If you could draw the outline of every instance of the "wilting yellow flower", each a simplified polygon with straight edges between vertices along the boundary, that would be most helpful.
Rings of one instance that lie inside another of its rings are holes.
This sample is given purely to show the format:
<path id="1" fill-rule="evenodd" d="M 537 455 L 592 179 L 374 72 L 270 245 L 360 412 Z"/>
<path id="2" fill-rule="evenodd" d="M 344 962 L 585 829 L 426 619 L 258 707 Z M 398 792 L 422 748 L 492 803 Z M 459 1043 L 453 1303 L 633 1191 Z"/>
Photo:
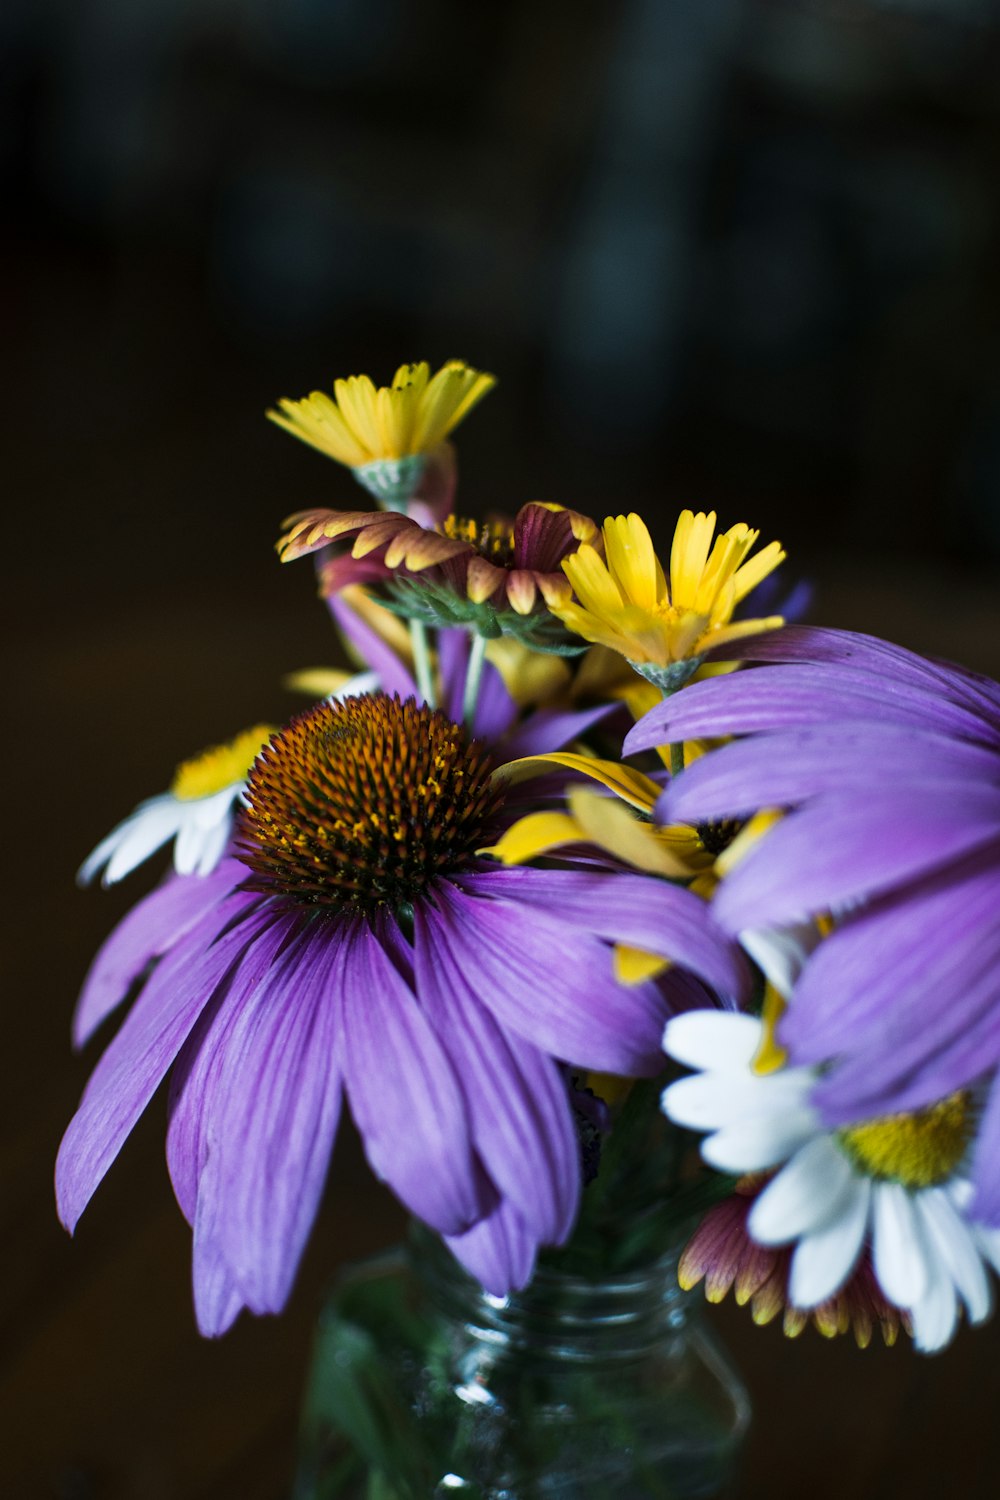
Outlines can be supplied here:
<path id="1" fill-rule="evenodd" d="M 786 556 L 778 543 L 773 541 L 751 560 L 746 560 L 760 533 L 740 523 L 717 537 L 712 547 L 716 515 L 683 511 L 678 521 L 671 551 L 669 585 L 644 521 L 636 514 L 607 518 L 603 528 L 606 562 L 592 545 L 584 544 L 561 564 L 579 602 L 551 605 L 552 612 L 574 633 L 619 652 L 636 670 L 664 689 L 680 686 L 696 670 L 702 655 L 709 649 L 784 624 L 780 616 L 732 622 L 735 608 Z"/>
<path id="2" fill-rule="evenodd" d="M 283 399 L 266 414 L 277 425 L 353 470 L 378 460 L 397 460 L 427 453 L 440 444 L 469 411 L 495 385 L 495 376 L 477 371 L 460 360 L 446 362 L 432 377 L 427 362 L 403 365 L 397 371 L 390 386 L 377 388 L 367 374 L 334 381 L 334 399 L 319 390 L 300 400 Z"/>

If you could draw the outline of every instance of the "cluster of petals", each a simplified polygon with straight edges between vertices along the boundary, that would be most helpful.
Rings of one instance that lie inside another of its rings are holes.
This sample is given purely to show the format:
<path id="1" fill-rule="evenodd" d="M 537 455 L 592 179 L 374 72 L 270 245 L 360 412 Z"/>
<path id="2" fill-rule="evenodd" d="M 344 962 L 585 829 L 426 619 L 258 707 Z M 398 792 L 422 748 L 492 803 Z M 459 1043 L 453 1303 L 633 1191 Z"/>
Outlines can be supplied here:
<path id="1" fill-rule="evenodd" d="M 695 1004 L 744 1000 L 749 980 L 738 947 L 724 937 L 702 900 L 665 882 L 594 865 L 587 870 L 506 868 L 478 854 L 428 884 L 404 924 L 388 906 L 369 912 L 314 907 L 246 884 L 247 866 L 229 852 L 207 876 L 172 876 L 131 911 L 100 950 L 85 984 L 76 1014 L 75 1035 L 83 1043 L 138 985 L 138 995 L 98 1063 L 59 1150 L 56 1190 L 61 1216 L 72 1229 L 154 1092 L 169 1075 L 168 1166 L 179 1204 L 194 1229 L 193 1270 L 198 1324 L 207 1335 L 224 1332 L 242 1308 L 277 1312 L 286 1300 L 321 1197 L 345 1097 L 374 1170 L 409 1208 L 444 1236 L 454 1252 L 488 1289 L 501 1294 L 528 1281 L 539 1245 L 563 1242 L 575 1221 L 580 1191 L 579 1149 L 563 1064 L 636 1076 L 659 1071 L 662 1027 L 670 1014 Z M 573 740 L 606 709 L 542 710 L 523 719 L 494 668 L 484 672 L 473 731 L 493 747 L 497 761 Z M 655 981 L 624 985 L 614 975 L 614 945 L 621 940 L 670 957 L 676 965 Z M 469 649 L 468 632 L 441 632 L 442 711 L 456 717 Z M 386 692 L 419 696 L 405 663 L 384 647 L 376 667 Z"/>
<path id="2" fill-rule="evenodd" d="M 741 818 L 759 806 L 783 808 L 788 812 L 728 875 L 713 902 L 720 923 L 733 933 L 782 925 L 818 911 L 836 913 L 835 928 L 807 963 L 777 1034 L 795 1064 L 826 1066 L 812 1098 L 823 1119 L 831 1126 L 920 1107 L 968 1086 L 987 1091 L 972 1168 L 977 1218 L 1000 1225 L 1000 1086 L 994 1081 L 1000 1056 L 1000 687 L 989 679 L 867 636 L 798 625 L 753 642 L 742 653 L 765 666 L 692 685 L 648 714 L 625 739 L 628 753 L 683 736 L 744 736 L 696 762 L 665 791 L 656 812 L 665 822 Z"/>
<path id="3" fill-rule="evenodd" d="M 309 510 L 288 518 L 288 530 L 277 545 L 283 562 L 314 552 L 333 541 L 354 537 L 351 557 L 359 566 L 375 555 L 388 577 L 398 573 L 442 585 L 459 597 L 528 616 L 543 602 L 551 607 L 569 599 L 570 587 L 560 565 L 583 542 L 597 537 L 596 524 L 576 511 L 544 502 L 529 502 L 519 510 L 512 523 L 498 523 L 506 545 L 492 552 L 477 544 L 479 529 L 453 522 L 430 527 L 409 515 L 392 512 Z M 337 576 L 337 584 L 366 580 L 341 567 Z"/>
<path id="4" fill-rule="evenodd" d="M 781 617 L 733 622 L 735 608 L 783 561 L 784 553 L 775 541 L 751 559 L 747 558 L 760 533 L 740 523 L 712 541 L 717 516 L 684 510 L 678 520 L 672 547 L 668 581 L 644 522 L 635 514 L 607 518 L 603 528 L 603 552 L 586 543 L 562 563 L 573 589 L 575 600 L 551 606 L 566 626 L 587 640 L 622 653 L 637 668 L 665 669 L 697 657 L 710 648 L 781 625 Z"/>
<path id="5" fill-rule="evenodd" d="M 433 451 L 494 385 L 495 378 L 454 359 L 444 364 L 432 377 L 427 362 L 401 365 L 389 386 L 377 387 L 367 374 L 334 381 L 333 397 L 319 390 L 300 400 L 281 399 L 278 410 L 269 410 L 267 416 L 287 432 L 353 469 L 382 460 L 403 459 Z"/>
<path id="6" fill-rule="evenodd" d="M 779 1170 L 753 1203 L 745 1224 L 751 1239 L 764 1246 L 795 1245 L 788 1271 L 788 1300 L 795 1308 L 812 1309 L 829 1302 L 848 1284 L 862 1256 L 870 1253 L 872 1268 L 886 1300 L 910 1314 L 917 1347 L 934 1351 L 953 1337 L 962 1304 L 971 1323 L 980 1322 L 992 1311 L 993 1295 L 987 1267 L 1000 1267 L 1000 1232 L 977 1223 L 968 1213 L 971 1189 L 960 1164 L 936 1181 L 919 1187 L 870 1171 L 839 1134 L 826 1128 L 810 1102 L 818 1071 L 810 1067 L 785 1067 L 763 1074 L 753 1068 L 765 1041 L 766 1029 L 755 1017 L 706 1011 L 675 1017 L 666 1028 L 664 1046 L 672 1058 L 700 1071 L 669 1086 L 663 1095 L 663 1108 L 673 1122 L 708 1133 L 701 1153 L 710 1166 L 738 1174 Z"/>
<path id="7" fill-rule="evenodd" d="M 706 1300 L 718 1304 L 732 1291 L 738 1306 L 748 1305 L 757 1325 L 768 1325 L 781 1313 L 786 1336 L 796 1338 L 810 1323 L 827 1339 L 852 1332 L 859 1347 L 866 1348 L 877 1328 L 887 1346 L 896 1343 L 900 1326 L 910 1327 L 909 1318 L 885 1298 L 874 1274 L 869 1257 L 864 1255 L 842 1287 L 826 1300 L 808 1309 L 796 1308 L 788 1299 L 788 1278 L 792 1253 L 788 1246 L 762 1245 L 750 1235 L 747 1220 L 766 1178 L 756 1173 L 739 1179 L 734 1192 L 712 1207 L 705 1215 L 683 1251 L 678 1264 L 678 1282 L 685 1291 L 703 1282 Z"/>

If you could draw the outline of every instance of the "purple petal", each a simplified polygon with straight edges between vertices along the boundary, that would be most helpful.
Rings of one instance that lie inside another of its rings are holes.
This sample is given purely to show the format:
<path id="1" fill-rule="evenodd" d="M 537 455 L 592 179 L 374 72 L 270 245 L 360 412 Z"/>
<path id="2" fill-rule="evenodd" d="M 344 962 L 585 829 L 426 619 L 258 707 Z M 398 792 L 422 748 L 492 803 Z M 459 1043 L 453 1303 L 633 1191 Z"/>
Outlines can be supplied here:
<path id="1" fill-rule="evenodd" d="M 579 1147 L 563 1077 L 555 1063 L 529 1043 L 502 1028 L 480 1000 L 432 915 L 418 905 L 415 911 L 415 957 L 419 999 L 463 1083 L 476 1149 L 497 1189 L 516 1205 L 527 1229 L 539 1243 L 562 1242 L 575 1221 L 580 1191 Z"/>
<path id="2" fill-rule="evenodd" d="M 205 1337 L 216 1338 L 227 1332 L 245 1305 L 219 1246 L 215 1225 L 216 1209 L 219 1198 L 213 1174 L 207 1173 L 205 1183 L 205 1191 L 199 1200 L 194 1225 L 192 1257 L 192 1280 L 196 1319 L 199 1331 Z"/>
<path id="3" fill-rule="evenodd" d="M 1000 1228 L 1000 1175 L 997 1165 L 1000 1160 L 1000 1074 L 993 1081 L 978 1133 L 973 1162 L 973 1175 L 976 1185 L 976 1194 L 970 1206 L 969 1215 L 993 1228 Z"/>
<path id="4" fill-rule="evenodd" d="M 583 1067 L 631 1075 L 655 1073 L 663 1065 L 659 1045 L 667 1012 L 661 996 L 653 984 L 626 988 L 612 977 L 611 950 L 585 933 L 526 900 L 486 900 L 464 894 L 449 882 L 440 881 L 434 889 L 434 904 L 424 903 L 425 921 L 435 929 L 435 946 L 451 951 L 454 963 L 464 971 L 469 988 L 502 1024 L 546 1052 Z"/>
<path id="5" fill-rule="evenodd" d="M 613 875 L 519 867 L 500 870 L 489 869 L 461 879 L 463 887 L 473 893 L 514 900 L 541 913 L 557 913 L 568 929 L 559 946 L 564 947 L 574 940 L 573 926 L 581 928 L 580 937 L 591 932 L 609 941 L 634 946 L 666 957 L 697 974 L 722 996 L 744 999 L 749 990 L 749 971 L 737 944 L 719 927 L 707 903 L 688 891 L 658 879 L 622 872 Z"/>
<path id="6" fill-rule="evenodd" d="M 724 881 L 712 905 L 721 924 L 731 931 L 787 923 L 812 912 L 834 909 L 931 872 L 1000 837 L 1000 787 L 971 785 L 951 790 L 946 802 L 925 796 L 921 788 L 887 788 L 879 800 L 857 798 L 849 794 L 828 795 L 791 814 L 767 833 Z"/>
<path id="7" fill-rule="evenodd" d="M 464 1234 L 445 1236 L 445 1241 L 452 1253 L 487 1292 L 499 1297 L 524 1287 L 532 1277 L 538 1243 L 525 1225 L 513 1203 L 503 1199 L 492 1211 Z"/>
<path id="8" fill-rule="evenodd" d="M 922 687 L 933 697 L 945 696 L 953 701 L 979 707 L 989 718 L 994 718 L 996 708 L 1000 707 L 1000 684 L 957 664 L 923 657 L 907 649 L 870 635 L 821 627 L 798 625 L 739 642 L 742 660 L 758 662 L 803 662 L 845 665 L 878 678 Z M 717 653 L 721 658 L 727 654 L 724 646 Z"/>
<path id="9" fill-rule="evenodd" d="M 353 1114 L 372 1166 L 413 1212 L 444 1234 L 466 1230 L 483 1212 L 483 1190 L 472 1149 L 470 1124 L 454 1068 L 412 993 L 366 923 L 357 922 L 350 935 L 342 977 L 336 993 L 344 1073 Z"/>
<path id="10" fill-rule="evenodd" d="M 893 725 L 840 723 L 781 734 L 762 735 L 726 746 L 696 761 L 657 802 L 656 815 L 660 822 L 700 822 L 719 818 L 747 816 L 762 807 L 786 807 L 825 792 L 881 793 L 886 786 L 919 785 L 923 796 L 949 796 L 949 785 L 998 775 L 1000 760 L 995 751 L 971 743 Z"/>
<path id="11" fill-rule="evenodd" d="M 214 1054 L 205 1065 L 200 1137 L 209 1164 L 199 1183 L 198 1206 L 209 1191 L 218 1196 L 214 1206 L 215 1232 L 222 1255 L 244 1301 L 256 1312 L 278 1312 L 285 1304 L 319 1205 L 340 1115 L 341 1081 L 337 1047 L 335 991 L 342 987 L 347 958 L 346 922 L 305 920 L 297 911 L 279 925 L 286 943 L 242 993 L 227 996 L 202 1050 Z"/>
<path id="12" fill-rule="evenodd" d="M 60 1146 L 56 1169 L 56 1188 L 60 1217 L 70 1232 L 200 1015 L 267 917 L 254 910 L 260 899 L 235 892 L 193 927 L 161 961 L 124 1022 L 97 1065 Z M 227 920 L 238 919 L 246 916 L 227 929 Z"/>
<path id="13" fill-rule="evenodd" d="M 678 740 L 824 725 L 834 721 L 890 722 L 927 731 L 934 730 L 992 745 L 1000 740 L 997 727 L 969 708 L 905 682 L 894 683 L 843 667 L 816 668 L 796 665 L 740 672 L 693 683 L 654 708 L 638 722 L 625 738 L 623 749 L 626 755 Z"/>
<path id="14" fill-rule="evenodd" d="M 383 691 L 390 695 L 397 693 L 403 699 L 419 695 L 414 679 L 392 649 L 364 619 L 354 612 L 342 596 L 335 595 L 326 599 L 329 609 L 345 637 L 357 650 L 366 664 L 378 674 Z"/>
<path id="15" fill-rule="evenodd" d="M 216 906 L 222 895 L 246 877 L 246 869 L 239 861 L 226 859 L 208 876 L 172 876 L 129 911 L 100 948 L 85 979 L 73 1019 L 73 1041 L 80 1048 L 125 997 L 132 984 L 140 977 L 152 959 L 166 952 L 209 911 Z"/>
<path id="16" fill-rule="evenodd" d="M 438 637 L 439 667 L 442 691 L 442 709 L 456 724 L 463 721 L 465 685 L 471 639 L 469 631 L 463 628 L 440 630 Z M 493 664 L 487 661 L 483 665 L 472 731 L 475 737 L 491 743 L 501 738 L 517 717 L 517 705 L 504 684 L 502 676 Z"/>
<path id="17" fill-rule="evenodd" d="M 608 703 L 584 710 L 567 711 L 557 710 L 540 710 L 531 715 L 510 734 L 505 744 L 505 760 L 555 751 L 585 734 L 591 728 L 619 708 L 617 703 Z"/>
<path id="18" fill-rule="evenodd" d="M 883 898 L 852 917 L 820 945 L 805 969 L 792 1006 L 783 1020 L 780 1036 L 796 1063 L 821 1062 L 840 1056 L 864 1061 L 847 1062 L 820 1085 L 815 1098 L 827 1118 L 837 1115 L 837 1122 L 929 1102 L 980 1075 L 997 1057 L 988 1050 L 970 1051 L 970 1034 L 978 1029 L 984 1049 L 992 1032 L 980 1030 L 994 1014 L 1000 946 L 996 917 L 1000 896 L 1000 875 L 993 855 L 980 854 L 960 869 Z"/>

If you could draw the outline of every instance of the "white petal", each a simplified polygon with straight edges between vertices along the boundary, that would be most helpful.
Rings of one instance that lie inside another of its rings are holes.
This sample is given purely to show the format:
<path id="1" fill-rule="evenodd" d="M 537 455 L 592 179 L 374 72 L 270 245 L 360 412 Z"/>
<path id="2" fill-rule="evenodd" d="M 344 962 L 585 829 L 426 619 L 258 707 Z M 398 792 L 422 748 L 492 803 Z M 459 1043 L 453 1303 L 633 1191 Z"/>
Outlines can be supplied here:
<path id="1" fill-rule="evenodd" d="M 245 785 L 243 780 L 230 784 L 216 793 L 200 798 L 191 800 L 187 805 L 189 810 L 188 815 L 203 831 L 215 827 L 221 819 L 227 818 L 232 805 L 239 797 Z"/>
<path id="2" fill-rule="evenodd" d="M 915 1211 L 911 1193 L 898 1183 L 879 1182 L 873 1186 L 873 1264 L 876 1276 L 888 1299 L 899 1307 L 913 1308 L 926 1297 L 930 1288 L 932 1268 L 929 1251 Z"/>
<path id="3" fill-rule="evenodd" d="M 992 1312 L 992 1289 L 970 1226 L 959 1215 L 942 1189 L 930 1189 L 916 1196 L 916 1207 L 927 1236 L 966 1305 L 970 1322 L 983 1322 Z"/>
<path id="4" fill-rule="evenodd" d="M 783 1244 L 820 1227 L 837 1214 L 849 1193 L 854 1174 L 849 1162 L 826 1135 L 821 1135 L 804 1146 L 756 1200 L 747 1221 L 748 1231 L 756 1241 L 769 1245 Z"/>
<path id="5" fill-rule="evenodd" d="M 664 1090 L 661 1101 L 662 1108 L 671 1120 L 690 1129 L 717 1130 L 744 1120 L 769 1115 L 779 1115 L 800 1104 L 813 1082 L 811 1075 L 799 1076 L 805 1071 L 795 1069 L 795 1073 L 757 1076 L 749 1072 L 735 1076 L 727 1073 L 709 1072 L 682 1079 Z"/>
<path id="6" fill-rule="evenodd" d="M 233 826 L 233 818 L 230 814 L 217 823 L 213 829 L 207 830 L 203 836 L 199 857 L 193 873 L 199 876 L 206 876 L 214 870 L 225 852 Z"/>
<path id="7" fill-rule="evenodd" d="M 376 671 L 367 670 L 354 675 L 348 679 L 339 690 L 329 695 L 327 701 L 331 703 L 336 703 L 352 697 L 376 692 L 379 687 L 379 677 Z"/>
<path id="8" fill-rule="evenodd" d="M 690 1067 L 728 1072 L 741 1072 L 747 1069 L 760 1047 L 762 1038 L 762 1026 L 760 1021 L 748 1015 L 706 1009 L 686 1012 L 671 1019 L 664 1030 L 663 1049 L 678 1061 Z"/>
<path id="9" fill-rule="evenodd" d="M 794 1253 L 789 1275 L 789 1301 L 796 1307 L 811 1308 L 828 1299 L 848 1280 L 862 1248 L 868 1221 L 872 1184 L 866 1179 L 853 1176 L 851 1190 L 837 1216 L 829 1223 L 802 1238 Z"/>
<path id="10" fill-rule="evenodd" d="M 702 1143 L 701 1153 L 705 1161 L 718 1169 L 737 1173 L 767 1169 L 787 1160 L 794 1152 L 814 1135 L 817 1127 L 814 1112 L 807 1108 L 798 1108 L 773 1116 L 748 1120 L 728 1127 L 709 1137 Z"/>
<path id="11" fill-rule="evenodd" d="M 818 944 L 820 935 L 815 923 L 807 921 L 773 929 L 746 929 L 739 934 L 739 940 L 744 949 L 761 970 L 765 977 L 786 1000 L 791 998 L 792 992 L 808 956 Z"/>
<path id="12" fill-rule="evenodd" d="M 910 1309 L 913 1322 L 914 1345 L 923 1352 L 933 1352 L 947 1345 L 953 1337 L 958 1324 L 958 1301 L 953 1285 L 947 1275 L 941 1275 L 933 1280 L 925 1296 Z"/>
<path id="13" fill-rule="evenodd" d="M 178 800 L 170 793 L 144 803 L 128 821 L 128 828 L 117 844 L 103 875 L 103 884 L 107 886 L 126 876 L 176 833 L 180 817 Z"/>

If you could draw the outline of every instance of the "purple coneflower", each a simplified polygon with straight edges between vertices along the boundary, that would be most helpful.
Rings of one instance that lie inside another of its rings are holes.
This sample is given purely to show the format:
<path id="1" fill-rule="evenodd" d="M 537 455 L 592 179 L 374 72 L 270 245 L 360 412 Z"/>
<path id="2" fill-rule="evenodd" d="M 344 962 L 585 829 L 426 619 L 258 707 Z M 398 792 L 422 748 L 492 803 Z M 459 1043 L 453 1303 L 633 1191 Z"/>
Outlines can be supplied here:
<path id="1" fill-rule="evenodd" d="M 743 962 L 699 898 L 658 879 L 618 872 L 503 868 L 477 851 L 496 839 L 515 812 L 486 750 L 446 715 L 414 699 L 383 694 L 318 704 L 271 738 L 250 771 L 236 852 L 205 877 L 175 877 L 134 908 L 100 952 L 81 997 L 77 1030 L 84 1037 L 147 975 L 133 1007 L 99 1062 L 59 1151 L 57 1190 L 62 1219 L 71 1229 L 162 1079 L 172 1068 L 167 1155 L 176 1195 L 194 1230 L 194 1286 L 199 1325 L 208 1335 L 225 1331 L 242 1307 L 275 1312 L 284 1304 L 317 1209 L 345 1092 L 371 1164 L 410 1209 L 445 1236 L 457 1256 L 492 1291 L 501 1293 L 528 1280 L 538 1245 L 563 1241 L 574 1222 L 581 1183 L 578 1146 L 562 1063 L 633 1076 L 659 1070 L 662 1024 L 674 1005 L 690 1004 L 691 972 L 721 995 L 745 993 Z M 615 942 L 670 956 L 681 967 L 655 982 L 620 984 L 612 969 Z"/>
<path id="2" fill-rule="evenodd" d="M 959 667 L 925 659 L 874 637 L 796 626 L 742 647 L 744 657 L 772 665 L 692 685 L 648 714 L 626 737 L 628 754 L 660 743 L 702 736 L 749 736 L 700 759 L 667 790 L 657 811 L 665 820 L 699 822 L 742 818 L 765 806 L 789 811 L 725 878 L 713 903 L 717 917 L 731 933 L 784 925 L 811 913 L 834 912 L 837 926 L 807 963 L 777 1036 L 794 1064 L 824 1067 L 812 1099 L 829 1126 L 921 1107 L 994 1076 L 1000 1060 L 1000 685 Z M 1000 1222 L 1000 1087 L 994 1081 L 982 1118 L 972 1172 L 977 1191 L 971 1215 L 992 1225 Z"/>

